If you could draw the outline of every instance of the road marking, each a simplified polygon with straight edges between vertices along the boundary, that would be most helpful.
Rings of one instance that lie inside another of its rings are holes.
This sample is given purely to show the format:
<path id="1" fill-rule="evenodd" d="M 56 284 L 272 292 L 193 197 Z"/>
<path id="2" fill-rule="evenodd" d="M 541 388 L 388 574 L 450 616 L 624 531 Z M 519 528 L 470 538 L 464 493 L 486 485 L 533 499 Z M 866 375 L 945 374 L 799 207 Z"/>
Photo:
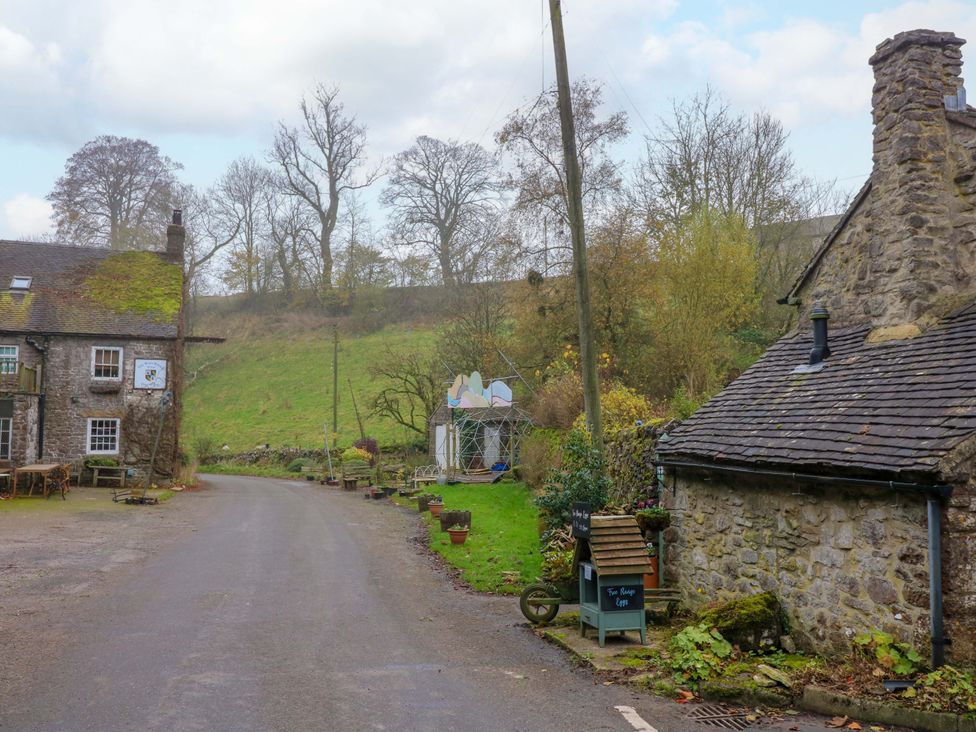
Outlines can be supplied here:
<path id="1" fill-rule="evenodd" d="M 637 732 L 659 732 L 655 728 L 645 721 L 632 707 L 626 706 L 616 706 L 615 709 L 620 712 L 623 716 Z"/>

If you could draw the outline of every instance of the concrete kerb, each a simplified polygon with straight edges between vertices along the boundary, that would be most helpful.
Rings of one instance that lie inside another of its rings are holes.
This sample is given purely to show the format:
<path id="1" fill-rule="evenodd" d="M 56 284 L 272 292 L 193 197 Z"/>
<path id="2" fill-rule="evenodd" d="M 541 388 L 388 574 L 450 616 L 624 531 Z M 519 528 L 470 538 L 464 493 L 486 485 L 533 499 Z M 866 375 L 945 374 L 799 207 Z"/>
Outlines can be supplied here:
<path id="1" fill-rule="evenodd" d="M 799 706 L 806 711 L 833 716 L 845 716 L 862 721 L 906 727 L 923 732 L 976 732 L 976 718 L 944 713 L 919 710 L 875 701 L 852 698 L 826 689 L 811 686 L 804 689 Z"/>

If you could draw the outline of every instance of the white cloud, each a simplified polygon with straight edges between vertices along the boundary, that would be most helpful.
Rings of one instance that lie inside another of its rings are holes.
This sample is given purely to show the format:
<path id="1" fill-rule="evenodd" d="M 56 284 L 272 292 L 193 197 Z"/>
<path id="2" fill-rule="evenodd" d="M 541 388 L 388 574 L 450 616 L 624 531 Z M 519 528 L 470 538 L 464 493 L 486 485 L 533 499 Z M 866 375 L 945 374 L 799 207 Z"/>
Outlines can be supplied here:
<path id="1" fill-rule="evenodd" d="M 12 238 L 41 237 L 45 236 L 51 232 L 51 218 L 52 209 L 50 204 L 42 198 L 22 193 L 4 202 L 1 209 L 2 215 L 0 222 L 4 226 L 0 230 L 0 238 Z"/>
<path id="2" fill-rule="evenodd" d="M 926 2 L 907 2 L 885 11 L 866 15 L 855 32 L 810 18 L 792 18 L 779 27 L 748 34 L 734 42 L 701 22 L 680 23 L 667 33 L 645 37 L 639 61 L 646 71 L 697 77 L 716 86 L 738 105 L 746 109 L 765 108 L 792 127 L 818 123 L 828 117 L 864 115 L 869 108 L 873 77 L 867 61 L 877 44 L 898 32 L 922 27 L 954 32 L 964 38 L 976 38 L 976 5 L 952 0 L 930 0 Z M 976 60 L 964 48 L 965 60 L 975 66 Z"/>

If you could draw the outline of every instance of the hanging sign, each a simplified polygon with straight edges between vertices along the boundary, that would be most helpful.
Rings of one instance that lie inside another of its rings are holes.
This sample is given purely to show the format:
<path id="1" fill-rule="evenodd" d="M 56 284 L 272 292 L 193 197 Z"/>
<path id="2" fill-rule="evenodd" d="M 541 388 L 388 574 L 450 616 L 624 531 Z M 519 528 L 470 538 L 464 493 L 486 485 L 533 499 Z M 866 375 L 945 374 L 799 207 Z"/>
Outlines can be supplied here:
<path id="1" fill-rule="evenodd" d="M 136 359 L 134 371 L 134 389 L 157 390 L 165 389 L 167 378 L 167 360 L 163 359 Z"/>
<path id="2" fill-rule="evenodd" d="M 589 503 L 583 502 L 577 502 L 572 504 L 571 512 L 572 536 L 577 538 L 590 539 L 591 519 L 591 507 Z"/>
<path id="3" fill-rule="evenodd" d="M 600 600 L 601 611 L 618 611 L 643 609 L 644 601 L 644 589 L 642 583 L 633 585 L 603 585 Z"/>

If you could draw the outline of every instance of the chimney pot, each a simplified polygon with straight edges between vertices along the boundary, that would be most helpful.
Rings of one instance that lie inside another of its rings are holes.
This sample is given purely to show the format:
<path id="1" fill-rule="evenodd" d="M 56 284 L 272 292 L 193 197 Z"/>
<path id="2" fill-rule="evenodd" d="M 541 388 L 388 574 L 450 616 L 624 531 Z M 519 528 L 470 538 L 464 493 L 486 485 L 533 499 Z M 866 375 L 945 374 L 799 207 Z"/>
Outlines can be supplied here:
<path id="1" fill-rule="evenodd" d="M 815 304 L 811 311 L 811 318 L 813 325 L 814 346 L 811 350 L 809 364 L 811 366 L 817 365 L 830 356 L 830 352 L 828 342 L 828 324 L 829 314 L 826 308 L 821 304 Z"/>

